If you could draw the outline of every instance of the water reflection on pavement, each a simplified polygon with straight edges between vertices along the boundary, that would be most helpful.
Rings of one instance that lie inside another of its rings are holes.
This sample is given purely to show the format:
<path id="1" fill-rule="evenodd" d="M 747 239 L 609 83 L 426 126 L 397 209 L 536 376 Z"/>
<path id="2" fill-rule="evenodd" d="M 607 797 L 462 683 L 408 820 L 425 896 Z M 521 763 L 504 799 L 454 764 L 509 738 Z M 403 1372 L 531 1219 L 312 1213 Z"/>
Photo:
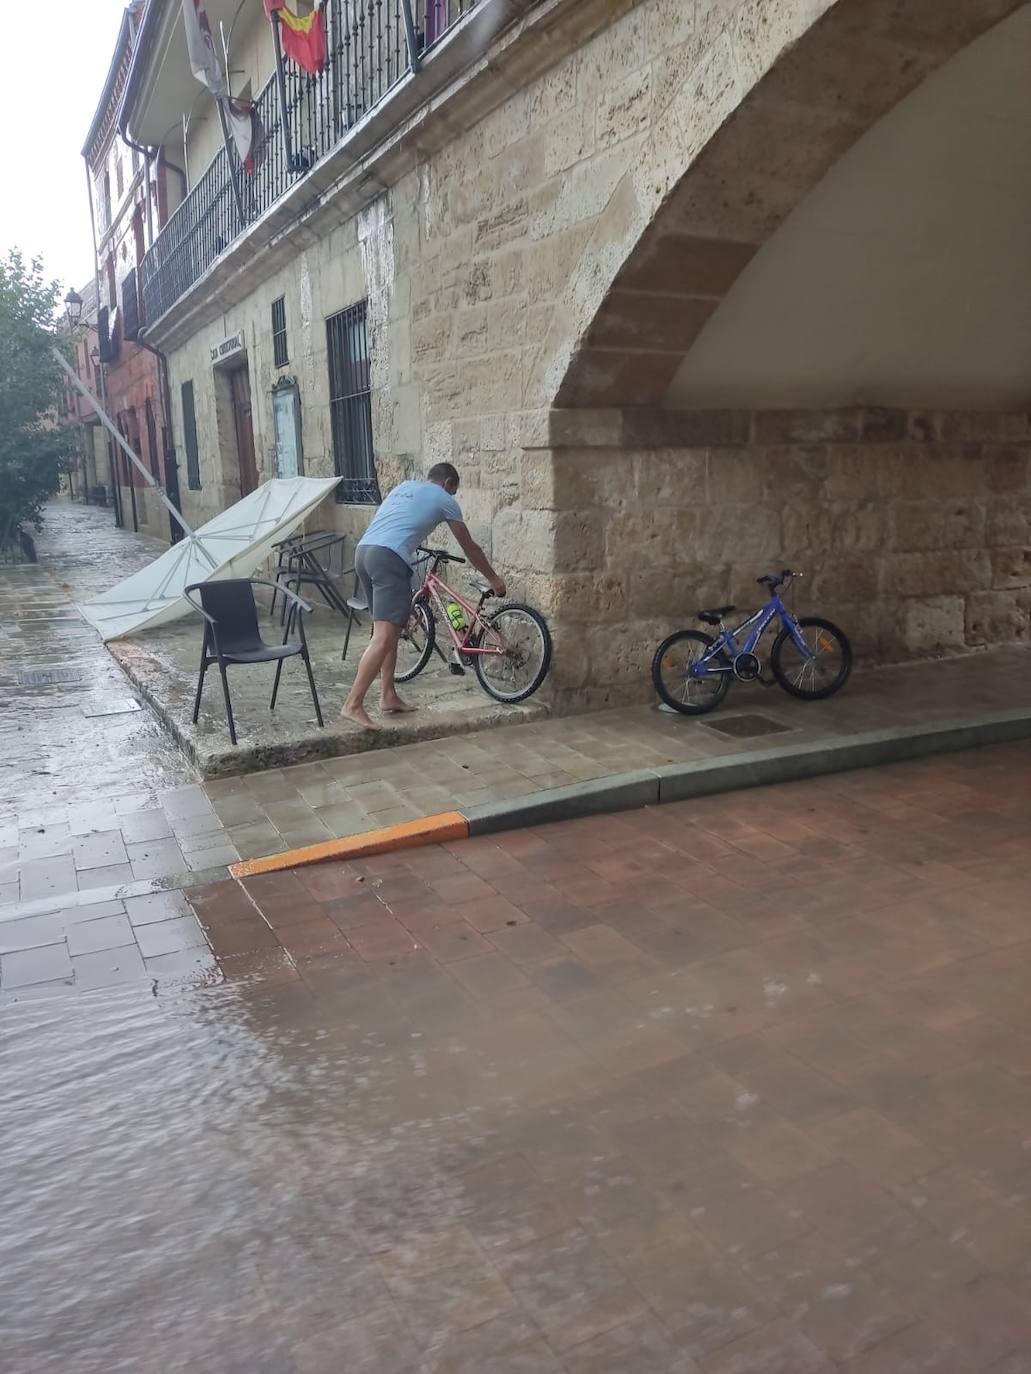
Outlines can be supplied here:
<path id="1" fill-rule="evenodd" d="M 413 1057 L 407 1046 L 346 1016 L 331 1025 L 322 1004 L 279 993 L 224 987 L 167 998 L 138 993 L 28 1002 L 5 1009 L 0 1081 L 0 1175 L 5 1181 L 5 1217 L 0 1233 L 0 1367 L 25 1374 L 47 1371 L 106 1374 L 203 1368 L 224 1371 L 294 1370 L 295 1347 L 360 1314 L 390 1309 L 391 1294 L 370 1252 L 370 1236 L 393 1242 L 392 1227 L 446 1221 L 454 1201 L 429 1159 L 475 1146 L 473 1112 L 408 1119 L 402 1098 L 413 1085 Z"/>
<path id="2" fill-rule="evenodd" d="M 0 820 L 19 819 L 24 826 L 29 817 L 73 802 L 132 794 L 145 794 L 194 780 L 193 771 L 147 707 L 138 709 L 130 683 L 89 624 L 79 614 L 76 603 L 108 587 L 158 555 L 163 545 L 115 528 L 110 511 L 56 503 L 47 508 L 44 529 L 38 539 L 40 565 L 0 566 Z"/>

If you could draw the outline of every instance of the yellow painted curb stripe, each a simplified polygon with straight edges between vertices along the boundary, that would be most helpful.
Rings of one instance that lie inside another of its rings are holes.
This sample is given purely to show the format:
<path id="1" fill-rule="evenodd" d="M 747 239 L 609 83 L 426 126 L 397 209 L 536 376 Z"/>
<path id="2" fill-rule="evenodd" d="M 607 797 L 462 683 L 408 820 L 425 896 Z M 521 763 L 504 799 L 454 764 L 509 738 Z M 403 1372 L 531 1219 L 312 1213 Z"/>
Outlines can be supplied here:
<path id="1" fill-rule="evenodd" d="M 335 860 L 357 859 L 402 849 L 467 838 L 469 833 L 468 821 L 459 812 L 447 812 L 387 827 L 251 860 L 241 861 L 230 866 L 229 871 L 237 879 Z"/>

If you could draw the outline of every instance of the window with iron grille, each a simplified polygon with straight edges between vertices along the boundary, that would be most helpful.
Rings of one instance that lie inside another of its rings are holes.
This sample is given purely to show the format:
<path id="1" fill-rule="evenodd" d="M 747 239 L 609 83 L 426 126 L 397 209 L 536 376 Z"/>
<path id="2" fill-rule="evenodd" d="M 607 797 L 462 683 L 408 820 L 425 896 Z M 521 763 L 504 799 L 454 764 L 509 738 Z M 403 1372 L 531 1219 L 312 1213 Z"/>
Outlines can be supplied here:
<path id="1" fill-rule="evenodd" d="M 272 302 L 271 312 L 274 364 L 277 368 L 286 366 L 289 360 L 285 304 L 285 297 L 280 297 Z"/>
<path id="2" fill-rule="evenodd" d="M 187 460 L 187 484 L 190 490 L 201 490 L 199 466 L 199 454 L 195 411 L 194 390 L 192 380 L 182 383 L 181 390 L 183 421 L 183 437 Z"/>
<path id="3" fill-rule="evenodd" d="M 366 323 L 366 303 L 362 302 L 327 319 L 327 342 L 330 394 L 331 425 L 335 472 L 344 479 L 336 486 L 337 501 L 358 504 L 377 504 L 381 499 L 375 470 L 372 433 L 370 369 Z"/>

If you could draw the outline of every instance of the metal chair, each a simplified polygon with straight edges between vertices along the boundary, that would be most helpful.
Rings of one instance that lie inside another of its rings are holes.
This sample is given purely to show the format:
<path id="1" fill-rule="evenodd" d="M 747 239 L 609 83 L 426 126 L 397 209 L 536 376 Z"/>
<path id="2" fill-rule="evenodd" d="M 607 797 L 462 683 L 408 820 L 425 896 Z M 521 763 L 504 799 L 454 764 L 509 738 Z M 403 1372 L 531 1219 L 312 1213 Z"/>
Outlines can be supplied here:
<path id="1" fill-rule="evenodd" d="M 306 539 L 293 553 L 291 567 L 280 576 L 280 584 L 299 594 L 303 588 L 314 588 L 329 608 L 339 614 L 347 616 L 346 601 L 342 591 L 342 581 L 354 571 L 353 567 L 344 567 L 347 534 L 330 533 L 325 535 Z M 285 604 L 280 617 L 285 620 L 286 610 Z"/>
<path id="2" fill-rule="evenodd" d="M 360 628 L 361 622 L 360 615 L 369 613 L 370 609 L 359 579 L 355 572 L 354 589 L 352 596 L 347 598 L 348 620 L 341 660 L 346 660 L 352 628 L 356 623 Z"/>
<path id="3" fill-rule="evenodd" d="M 303 545 L 309 541 L 318 541 L 332 536 L 333 531 L 318 530 L 306 532 L 297 531 L 272 545 L 272 549 L 277 555 L 277 565 L 273 575 L 275 584 L 270 609 L 270 617 L 275 615 L 281 579 L 295 569 Z"/>
<path id="4" fill-rule="evenodd" d="M 277 586 L 264 579 L 229 579 L 192 584 L 184 589 L 185 598 L 203 616 L 205 623 L 200 668 L 192 720 L 197 724 L 206 671 L 216 663 L 220 673 L 231 741 L 238 744 L 227 678 L 227 666 L 276 662 L 276 672 L 269 710 L 275 710 L 283 663 L 288 657 L 299 656 L 303 659 L 319 727 L 325 728 L 314 678 L 304 629 L 303 614 L 312 611 L 310 605 L 286 587 L 279 588 L 284 597 L 289 599 L 291 607 L 282 644 L 268 645 L 262 640 L 258 625 L 254 586 Z M 287 642 L 296 616 L 300 640 Z"/>

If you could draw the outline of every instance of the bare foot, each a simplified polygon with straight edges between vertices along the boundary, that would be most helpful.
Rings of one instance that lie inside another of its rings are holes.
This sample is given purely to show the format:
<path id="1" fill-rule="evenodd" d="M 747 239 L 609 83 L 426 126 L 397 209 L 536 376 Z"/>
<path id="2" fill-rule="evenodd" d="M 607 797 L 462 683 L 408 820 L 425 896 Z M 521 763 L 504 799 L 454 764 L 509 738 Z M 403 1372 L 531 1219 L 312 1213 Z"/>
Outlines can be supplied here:
<path id="1" fill-rule="evenodd" d="M 380 708 L 384 714 L 405 714 L 415 712 L 419 707 L 404 702 L 396 693 L 391 696 L 381 697 Z"/>
<path id="2" fill-rule="evenodd" d="M 340 719 L 350 721 L 369 731 L 377 731 L 381 728 L 370 718 L 364 707 L 350 707 L 345 703 L 340 712 Z"/>

